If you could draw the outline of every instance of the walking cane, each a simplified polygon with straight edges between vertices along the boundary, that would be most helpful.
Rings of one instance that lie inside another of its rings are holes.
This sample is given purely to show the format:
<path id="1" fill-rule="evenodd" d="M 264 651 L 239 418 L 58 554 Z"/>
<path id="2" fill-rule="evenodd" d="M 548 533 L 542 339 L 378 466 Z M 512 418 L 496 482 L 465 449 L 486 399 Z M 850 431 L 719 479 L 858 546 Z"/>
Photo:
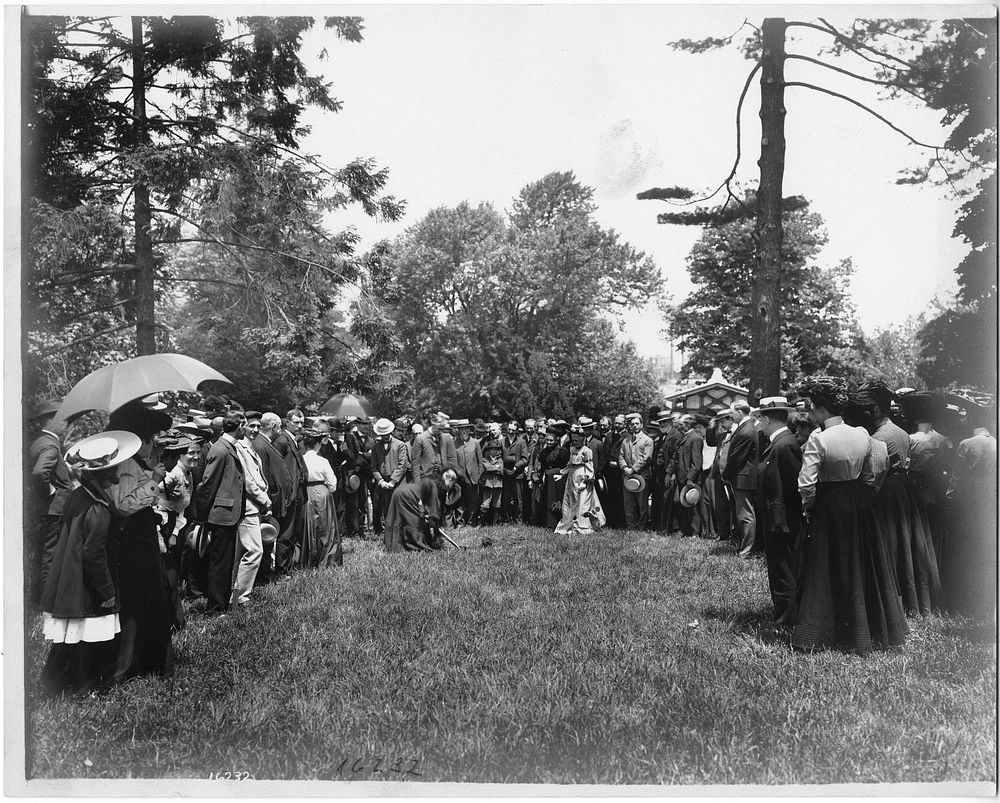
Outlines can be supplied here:
<path id="1" fill-rule="evenodd" d="M 447 533 L 443 528 L 438 527 L 438 532 L 450 543 L 457 549 L 463 550 L 466 548 L 457 544 Z"/>

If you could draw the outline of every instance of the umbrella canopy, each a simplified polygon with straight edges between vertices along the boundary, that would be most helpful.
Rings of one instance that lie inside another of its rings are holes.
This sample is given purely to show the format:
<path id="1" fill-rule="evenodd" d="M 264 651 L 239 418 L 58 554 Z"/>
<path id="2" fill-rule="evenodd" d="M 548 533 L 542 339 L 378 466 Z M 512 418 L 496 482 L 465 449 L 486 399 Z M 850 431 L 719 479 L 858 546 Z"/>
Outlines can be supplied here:
<path id="1" fill-rule="evenodd" d="M 364 419 L 374 416 L 374 409 L 369 401 L 363 397 L 352 394 L 341 393 L 334 396 L 330 399 L 320 408 L 320 412 L 330 415 L 344 417 L 353 416 Z"/>
<path id="2" fill-rule="evenodd" d="M 84 413 L 96 410 L 112 412 L 130 402 L 160 391 L 196 391 L 201 383 L 212 381 L 234 384 L 216 370 L 193 358 L 180 354 L 167 353 L 142 356 L 104 367 L 88 375 L 75 385 L 63 401 L 56 415 L 56 420 L 69 421 Z"/>

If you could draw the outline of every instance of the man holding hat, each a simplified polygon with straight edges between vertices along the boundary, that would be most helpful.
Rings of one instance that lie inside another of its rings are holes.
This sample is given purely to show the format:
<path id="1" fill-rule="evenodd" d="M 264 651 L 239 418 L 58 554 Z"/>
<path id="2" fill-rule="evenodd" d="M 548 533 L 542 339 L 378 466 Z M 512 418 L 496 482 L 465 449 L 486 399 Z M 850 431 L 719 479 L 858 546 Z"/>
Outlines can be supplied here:
<path id="1" fill-rule="evenodd" d="M 704 440 L 694 426 L 696 420 L 692 414 L 684 414 L 680 420 L 681 441 L 667 470 L 667 477 L 672 480 L 672 487 L 668 486 L 667 491 L 672 497 L 675 487 L 680 498 L 691 488 L 700 488 L 700 478 Z M 693 537 L 693 519 L 695 511 L 694 506 L 682 503 L 677 510 L 682 537 Z"/>
<path id="2" fill-rule="evenodd" d="M 715 412 L 715 424 L 707 430 L 706 444 L 717 448 L 709 471 L 707 484 L 717 536 L 720 541 L 730 540 L 733 529 L 733 494 L 731 486 L 721 475 L 728 462 L 728 453 L 734 428 L 731 407 Z"/>
<path id="3" fill-rule="evenodd" d="M 629 529 L 645 529 L 649 519 L 649 486 L 653 446 L 653 442 L 643 431 L 643 421 L 640 413 L 632 413 L 627 416 L 630 433 L 623 438 L 618 456 L 623 478 L 623 491 L 625 526 Z"/>
<path id="4" fill-rule="evenodd" d="M 526 524 L 531 525 L 534 521 L 532 498 L 533 489 L 530 477 L 530 467 L 534 461 L 539 447 L 539 439 L 536 421 L 530 418 L 524 421 L 524 433 L 521 439 L 524 445 L 526 463 L 519 480 L 520 484 L 521 519 Z"/>
<path id="5" fill-rule="evenodd" d="M 480 499 L 479 484 L 484 470 L 482 449 L 478 440 L 471 437 L 472 427 L 468 419 L 458 419 L 455 427 L 456 457 L 458 466 L 457 473 L 458 482 L 462 490 L 463 522 L 467 525 L 478 524 Z"/>
<path id="6" fill-rule="evenodd" d="M 656 422 L 660 433 L 658 440 L 654 441 L 653 475 L 654 481 L 654 494 L 659 493 L 660 499 L 653 498 L 653 527 L 670 533 L 678 527 L 679 514 L 674 505 L 674 498 L 677 485 L 672 470 L 676 456 L 685 435 L 684 431 L 675 424 L 673 412 L 664 411 L 659 414 Z"/>
<path id="7" fill-rule="evenodd" d="M 373 478 L 372 493 L 373 529 L 376 538 L 382 538 L 384 531 L 384 518 L 388 510 L 393 492 L 403 481 L 409 467 L 408 449 L 405 443 L 392 437 L 395 427 L 394 422 L 381 417 L 374 423 L 373 430 L 375 438 L 370 458 L 370 470 Z"/>
<path id="8" fill-rule="evenodd" d="M 735 513 L 739 534 L 738 551 L 741 558 L 748 559 L 755 546 L 756 522 L 753 500 L 756 492 L 759 438 L 757 430 L 751 417 L 749 404 L 743 400 L 738 400 L 731 406 L 731 414 L 735 427 L 729 446 L 725 466 L 722 470 L 722 478 L 733 487 Z"/>
<path id="9" fill-rule="evenodd" d="M 758 408 L 762 429 L 768 440 L 759 462 L 758 471 L 759 480 L 756 497 L 756 519 L 758 531 L 763 534 L 769 586 L 774 609 L 774 620 L 779 626 L 790 628 L 795 622 L 797 611 L 796 596 L 798 537 L 802 522 L 802 506 L 797 483 L 803 461 L 801 447 L 787 427 L 788 416 L 795 408 L 789 405 L 785 396 L 763 397 Z"/>
<path id="10" fill-rule="evenodd" d="M 25 558 L 25 575 L 32 604 L 37 604 L 45 584 L 52 555 L 59 537 L 60 520 L 65 502 L 72 488 L 72 482 L 62 455 L 61 432 L 63 427 L 54 423 L 55 414 L 62 402 L 58 398 L 41 402 L 31 414 L 31 421 L 38 434 L 29 447 L 28 456 L 29 482 L 25 484 L 30 488 L 26 510 L 24 554 Z"/>
<path id="11" fill-rule="evenodd" d="M 306 499 L 306 489 L 307 469 L 304 463 L 298 441 L 304 422 L 304 416 L 300 410 L 293 408 L 286 413 L 284 427 L 271 441 L 277 452 L 281 455 L 289 474 L 292 491 L 284 517 L 279 517 L 277 539 L 275 543 L 274 574 L 281 576 L 288 575 L 291 571 L 295 548 L 301 543 Z"/>
<path id="12" fill-rule="evenodd" d="M 275 447 L 274 442 L 281 432 L 281 419 L 275 412 L 266 412 L 259 418 L 260 427 L 252 442 L 252 447 L 260 459 L 261 466 L 271 503 L 271 515 L 276 528 L 280 533 L 282 521 L 286 518 L 289 507 L 294 504 L 295 489 L 292 483 L 292 478 L 284 459 Z M 263 540 L 263 555 L 257 577 L 261 584 L 269 582 L 273 575 L 276 541 Z"/>
<path id="13" fill-rule="evenodd" d="M 440 412 L 434 416 L 430 429 L 417 435 L 411 445 L 410 458 L 413 481 L 418 483 L 435 470 L 441 473 L 450 468 L 457 471 L 457 454 L 454 440 L 449 431 L 450 427 L 448 415 Z"/>
<path id="14" fill-rule="evenodd" d="M 503 486 L 501 500 L 501 521 L 510 522 L 518 521 L 523 507 L 522 484 L 523 475 L 528 463 L 528 452 L 524 441 L 518 434 L 518 423 L 513 420 L 506 425 L 506 433 L 501 441 L 503 465 Z"/>

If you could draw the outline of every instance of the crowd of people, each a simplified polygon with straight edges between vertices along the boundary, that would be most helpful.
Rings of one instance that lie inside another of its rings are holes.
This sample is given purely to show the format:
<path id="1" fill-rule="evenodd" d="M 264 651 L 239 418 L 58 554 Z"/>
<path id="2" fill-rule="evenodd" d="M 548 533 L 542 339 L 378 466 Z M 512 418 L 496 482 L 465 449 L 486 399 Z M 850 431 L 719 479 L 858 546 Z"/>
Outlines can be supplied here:
<path id="1" fill-rule="evenodd" d="M 155 394 L 112 412 L 107 430 L 66 447 L 54 424 L 58 400 L 38 406 L 32 417 L 37 430 L 28 454 L 25 567 L 30 604 L 43 613 L 43 635 L 51 643 L 42 678 L 52 688 L 85 691 L 106 688 L 138 675 L 172 672 L 171 633 L 184 625 L 186 599 L 205 599 L 205 614 L 226 616 L 254 605 L 253 589 L 307 568 L 342 565 L 344 539 L 375 537 L 390 552 L 442 550 L 451 529 L 513 522 L 581 536 L 609 527 L 729 541 L 735 557 L 765 560 L 775 622 L 801 650 L 834 647 L 862 653 L 901 645 L 908 631 L 907 618 L 944 610 L 979 617 L 993 615 L 996 559 L 996 445 L 993 407 L 932 392 L 894 392 L 877 380 L 853 389 L 836 377 L 814 377 L 793 394 L 701 412 L 660 409 L 591 418 L 484 421 L 435 414 L 424 419 L 326 416 L 252 411 L 225 397 L 209 397 L 203 406 L 173 418 Z"/>

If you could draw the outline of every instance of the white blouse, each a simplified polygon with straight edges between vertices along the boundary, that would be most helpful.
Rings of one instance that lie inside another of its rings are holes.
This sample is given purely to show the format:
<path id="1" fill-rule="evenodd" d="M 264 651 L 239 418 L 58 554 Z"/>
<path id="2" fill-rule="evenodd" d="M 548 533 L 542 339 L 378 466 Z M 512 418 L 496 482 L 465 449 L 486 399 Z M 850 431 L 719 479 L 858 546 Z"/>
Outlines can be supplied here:
<path id="1" fill-rule="evenodd" d="M 872 469 L 870 437 L 864 429 L 852 427 L 844 423 L 839 415 L 824 421 L 824 429 L 816 429 L 810 435 L 803 449 L 803 462 L 798 479 L 798 488 L 803 501 L 803 509 L 807 512 L 811 510 L 815 502 L 817 482 L 851 481 L 860 478 L 868 485 L 874 484 L 874 473 Z"/>
<path id="2" fill-rule="evenodd" d="M 328 460 L 312 450 L 307 450 L 303 455 L 303 460 L 307 469 L 307 482 L 323 482 L 331 492 L 335 492 L 337 487 L 337 482 L 335 474 Z"/>

